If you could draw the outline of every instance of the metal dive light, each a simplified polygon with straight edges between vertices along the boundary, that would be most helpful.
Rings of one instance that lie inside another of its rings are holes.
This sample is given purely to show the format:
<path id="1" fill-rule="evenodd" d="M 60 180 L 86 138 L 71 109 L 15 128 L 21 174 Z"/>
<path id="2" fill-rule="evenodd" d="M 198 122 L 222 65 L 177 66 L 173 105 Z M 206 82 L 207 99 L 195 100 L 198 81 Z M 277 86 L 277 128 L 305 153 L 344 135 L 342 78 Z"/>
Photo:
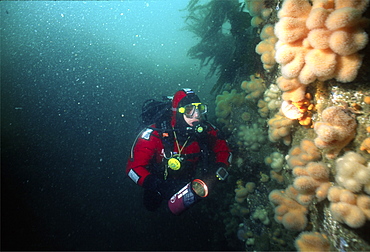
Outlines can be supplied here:
<path id="1" fill-rule="evenodd" d="M 208 196 L 208 187 L 205 183 L 205 182 L 199 179 L 195 179 L 187 184 L 169 199 L 168 204 L 168 206 L 170 210 L 173 214 L 178 215 L 180 214 L 198 201 L 199 199 L 204 198 Z"/>

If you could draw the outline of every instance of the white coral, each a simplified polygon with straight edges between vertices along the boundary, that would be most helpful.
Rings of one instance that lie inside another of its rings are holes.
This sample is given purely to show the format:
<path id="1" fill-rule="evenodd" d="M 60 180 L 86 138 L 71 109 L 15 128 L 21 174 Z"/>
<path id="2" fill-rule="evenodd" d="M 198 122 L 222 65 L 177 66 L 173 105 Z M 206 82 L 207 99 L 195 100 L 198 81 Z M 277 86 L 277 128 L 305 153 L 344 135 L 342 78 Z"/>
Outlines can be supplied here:
<path id="1" fill-rule="evenodd" d="M 336 180 L 338 184 L 355 193 L 359 192 L 363 189 L 368 194 L 370 194 L 370 162 L 366 164 L 366 159 L 358 153 L 352 152 L 347 152 L 344 156 L 336 160 L 336 168 L 337 172 L 336 176 Z"/>

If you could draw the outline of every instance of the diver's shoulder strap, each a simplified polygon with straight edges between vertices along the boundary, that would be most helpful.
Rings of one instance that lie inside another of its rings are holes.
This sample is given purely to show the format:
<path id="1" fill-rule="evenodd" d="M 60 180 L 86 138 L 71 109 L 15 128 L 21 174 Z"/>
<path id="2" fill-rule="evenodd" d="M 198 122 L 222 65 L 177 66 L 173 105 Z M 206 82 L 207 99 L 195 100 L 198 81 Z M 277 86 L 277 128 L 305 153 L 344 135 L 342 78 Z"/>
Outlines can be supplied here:
<path id="1" fill-rule="evenodd" d="M 156 130 L 158 132 L 158 136 L 161 140 L 164 148 L 164 151 L 165 157 L 170 157 L 174 144 L 174 138 L 173 129 L 169 127 L 169 122 L 165 121 L 163 121 L 161 122 L 156 124 L 154 130 Z"/>

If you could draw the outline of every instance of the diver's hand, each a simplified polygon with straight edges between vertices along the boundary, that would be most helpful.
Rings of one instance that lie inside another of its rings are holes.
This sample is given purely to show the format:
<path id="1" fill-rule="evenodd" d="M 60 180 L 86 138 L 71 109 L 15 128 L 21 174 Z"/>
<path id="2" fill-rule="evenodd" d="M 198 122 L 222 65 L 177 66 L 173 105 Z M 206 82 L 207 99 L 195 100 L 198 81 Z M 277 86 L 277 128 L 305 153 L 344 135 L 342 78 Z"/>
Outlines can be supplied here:
<path id="1" fill-rule="evenodd" d="M 146 189 L 159 192 L 162 197 L 167 200 L 171 198 L 174 194 L 187 184 L 187 182 L 183 180 L 175 179 L 166 179 L 166 180 L 159 178 L 156 176 L 152 174 L 151 174 L 146 177 L 146 178 L 142 186 Z"/>
<path id="2" fill-rule="evenodd" d="M 169 199 L 177 192 L 183 187 L 187 184 L 187 182 L 183 180 L 175 179 L 166 179 L 168 180 L 164 180 L 158 188 L 158 192 L 162 195 L 163 198 L 167 200 Z"/>

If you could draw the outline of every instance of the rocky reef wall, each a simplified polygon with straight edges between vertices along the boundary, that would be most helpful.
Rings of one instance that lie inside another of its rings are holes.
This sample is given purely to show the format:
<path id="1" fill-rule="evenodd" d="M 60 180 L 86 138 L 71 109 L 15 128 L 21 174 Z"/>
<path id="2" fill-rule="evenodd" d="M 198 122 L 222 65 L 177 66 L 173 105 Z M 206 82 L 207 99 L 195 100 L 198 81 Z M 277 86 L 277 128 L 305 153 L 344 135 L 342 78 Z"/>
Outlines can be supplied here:
<path id="1" fill-rule="evenodd" d="M 238 10 L 250 16 L 242 22 L 248 22 L 241 31 L 248 46 L 244 47 L 243 55 L 233 78 L 222 78 L 215 85 L 216 96 L 215 101 L 217 123 L 227 134 L 234 151 L 234 158 L 229 183 L 235 183 L 235 192 L 229 192 L 230 204 L 228 213 L 221 214 L 231 246 L 243 240 L 246 251 L 250 250 L 349 251 L 359 251 L 370 250 L 370 236 L 367 231 L 370 227 L 370 47 L 368 42 L 370 10 L 368 0 L 246 0 Z"/>

